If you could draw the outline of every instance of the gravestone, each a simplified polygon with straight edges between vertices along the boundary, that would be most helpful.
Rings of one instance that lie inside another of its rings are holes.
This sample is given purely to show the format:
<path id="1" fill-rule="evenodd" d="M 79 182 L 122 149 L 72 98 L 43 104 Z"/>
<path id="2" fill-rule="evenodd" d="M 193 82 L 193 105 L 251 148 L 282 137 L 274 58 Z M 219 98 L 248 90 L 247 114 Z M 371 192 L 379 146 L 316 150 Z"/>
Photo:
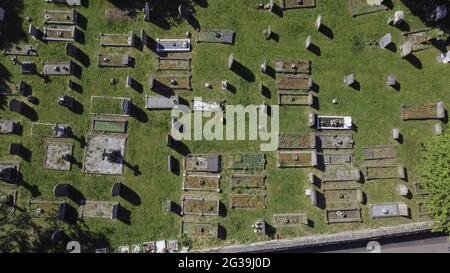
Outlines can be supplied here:
<path id="1" fill-rule="evenodd" d="M 265 60 L 264 63 L 260 65 L 260 69 L 262 73 L 266 73 L 267 71 L 267 64 Z"/>
<path id="2" fill-rule="evenodd" d="M 408 188 L 404 185 L 401 185 L 401 183 L 398 187 L 398 191 L 401 196 L 408 196 L 409 192 Z"/>
<path id="3" fill-rule="evenodd" d="M 380 48 L 385 48 L 392 43 L 392 37 L 390 33 L 387 33 L 386 35 L 382 37 L 379 41 L 379 44 Z"/>
<path id="4" fill-rule="evenodd" d="M 315 23 L 316 30 L 319 31 L 321 29 L 322 25 L 322 19 L 321 15 L 318 15 L 318 16 Z"/>
<path id="5" fill-rule="evenodd" d="M 267 40 L 271 38 L 272 34 L 271 28 L 269 25 L 268 28 L 263 30 L 262 33 L 265 39 L 267 39 Z"/>
<path id="6" fill-rule="evenodd" d="M 310 35 L 306 38 L 305 45 L 305 49 L 309 49 L 311 47 L 312 43 L 312 37 Z"/>
<path id="7" fill-rule="evenodd" d="M 392 131 L 392 136 L 394 140 L 399 140 L 400 138 L 400 132 L 398 128 L 393 128 Z"/>
<path id="8" fill-rule="evenodd" d="M 228 61 L 228 69 L 231 70 L 235 62 L 234 55 L 232 52 L 229 56 Z"/>
<path id="9" fill-rule="evenodd" d="M 443 128 L 441 123 L 436 123 L 434 127 L 434 129 L 435 135 L 439 136 L 443 134 Z"/>
<path id="10" fill-rule="evenodd" d="M 149 43 L 149 37 L 143 28 L 142 30 L 141 28 L 140 33 L 141 40 L 144 45 L 148 45 Z"/>
<path id="11" fill-rule="evenodd" d="M 392 75 L 389 75 L 387 78 L 386 84 L 389 86 L 395 86 L 397 84 L 396 77 Z"/>
<path id="12" fill-rule="evenodd" d="M 133 84 L 133 78 L 129 75 L 127 75 L 126 80 L 126 86 L 127 88 L 131 88 Z"/>
<path id="13" fill-rule="evenodd" d="M 228 88 L 228 82 L 229 81 L 226 80 L 222 81 L 221 86 L 221 87 L 223 90 L 227 90 Z"/>
<path id="14" fill-rule="evenodd" d="M 348 86 L 350 86 L 354 84 L 355 83 L 354 74 L 350 74 L 346 76 L 345 75 L 343 82 L 344 80 L 344 84 Z"/>
<path id="15" fill-rule="evenodd" d="M 150 22 L 151 16 L 151 10 L 149 2 L 147 2 L 145 3 L 144 12 L 144 20 L 148 22 L 149 20 Z"/>
<path id="16" fill-rule="evenodd" d="M 400 25 L 404 20 L 404 12 L 402 11 L 396 11 L 394 15 L 393 24 L 395 26 Z"/>
<path id="17" fill-rule="evenodd" d="M 413 41 L 406 41 L 405 43 L 400 46 L 401 53 L 401 57 L 404 58 L 411 54 L 413 49 L 414 44 Z"/>

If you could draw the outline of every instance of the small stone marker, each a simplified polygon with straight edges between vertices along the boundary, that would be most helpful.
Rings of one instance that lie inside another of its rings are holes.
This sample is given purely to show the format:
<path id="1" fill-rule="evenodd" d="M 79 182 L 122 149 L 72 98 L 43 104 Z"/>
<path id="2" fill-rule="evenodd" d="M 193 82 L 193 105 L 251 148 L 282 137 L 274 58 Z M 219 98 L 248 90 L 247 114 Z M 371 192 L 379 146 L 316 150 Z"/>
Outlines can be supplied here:
<path id="1" fill-rule="evenodd" d="M 310 184 L 314 184 L 315 180 L 315 176 L 314 173 L 310 172 L 308 175 L 308 181 Z"/>
<path id="2" fill-rule="evenodd" d="M 266 73 L 267 71 L 267 64 L 265 60 L 264 63 L 260 65 L 260 70 L 262 73 Z"/>
<path id="3" fill-rule="evenodd" d="M 319 31 L 321 29 L 322 25 L 322 19 L 321 15 L 318 15 L 318 16 L 315 23 L 316 30 Z"/>
<path id="4" fill-rule="evenodd" d="M 222 81 L 221 86 L 221 87 L 223 90 L 227 90 L 228 88 L 228 82 L 229 81 L 226 80 Z"/>
<path id="5" fill-rule="evenodd" d="M 436 123 L 434 127 L 434 129 L 435 135 L 439 136 L 443 134 L 443 128 L 441 123 Z"/>
<path id="6" fill-rule="evenodd" d="M 392 43 L 392 37 L 390 33 L 387 33 L 386 35 L 382 37 L 379 41 L 379 44 L 380 48 L 385 48 L 390 44 Z"/>
<path id="7" fill-rule="evenodd" d="M 397 84 L 396 77 L 392 75 L 389 75 L 387 78 L 386 84 L 389 86 L 395 86 Z"/>
<path id="8" fill-rule="evenodd" d="M 305 49 L 309 49 L 311 47 L 312 43 L 312 37 L 310 35 L 306 38 L 305 45 Z"/>
<path id="9" fill-rule="evenodd" d="M 394 15 L 393 25 L 396 26 L 400 25 L 404 20 L 404 12 L 402 11 L 396 11 Z"/>
<path id="10" fill-rule="evenodd" d="M 210 83 L 206 83 L 204 84 L 205 88 L 212 89 L 212 84 Z"/>
<path id="11" fill-rule="evenodd" d="M 174 159 L 172 155 L 168 155 L 168 170 L 169 172 L 173 172 L 174 167 L 173 169 L 173 167 Z"/>
<path id="12" fill-rule="evenodd" d="M 263 30 L 262 33 L 265 39 L 267 39 L 267 40 L 271 38 L 272 34 L 271 28 L 269 25 L 268 28 Z"/>
<path id="13" fill-rule="evenodd" d="M 354 84 L 355 83 L 354 74 L 350 74 L 350 75 L 345 76 L 343 82 L 344 80 L 344 84 L 348 86 L 350 86 Z"/>
<path id="14" fill-rule="evenodd" d="M 338 104 L 338 99 L 337 98 L 333 98 L 332 101 L 333 104 Z"/>

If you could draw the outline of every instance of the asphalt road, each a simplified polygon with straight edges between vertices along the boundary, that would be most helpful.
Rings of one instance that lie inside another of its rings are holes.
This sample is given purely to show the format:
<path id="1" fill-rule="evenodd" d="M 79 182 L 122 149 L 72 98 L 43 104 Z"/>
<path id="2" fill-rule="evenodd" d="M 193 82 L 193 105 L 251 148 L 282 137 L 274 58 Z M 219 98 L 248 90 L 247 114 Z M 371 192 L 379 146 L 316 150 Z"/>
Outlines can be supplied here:
<path id="1" fill-rule="evenodd" d="M 423 233 L 419 234 L 406 236 L 387 238 L 374 241 L 363 241 L 346 244 L 339 244 L 320 247 L 308 248 L 293 249 L 282 251 L 280 252 L 297 253 L 309 253 L 313 252 L 330 253 L 369 253 L 373 252 L 390 253 L 450 253 L 450 238 L 442 234 Z"/>

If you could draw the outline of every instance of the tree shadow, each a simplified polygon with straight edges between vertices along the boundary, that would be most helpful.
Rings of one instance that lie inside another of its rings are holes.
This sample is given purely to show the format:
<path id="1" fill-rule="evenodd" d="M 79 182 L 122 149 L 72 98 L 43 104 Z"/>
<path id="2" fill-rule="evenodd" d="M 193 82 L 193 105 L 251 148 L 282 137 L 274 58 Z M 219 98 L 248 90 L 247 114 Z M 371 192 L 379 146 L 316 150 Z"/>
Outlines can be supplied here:
<path id="1" fill-rule="evenodd" d="M 4 49 L 4 44 L 11 43 L 17 43 L 21 41 L 27 41 L 28 37 L 26 32 L 22 29 L 23 21 L 22 12 L 24 9 L 24 0 L 16 0 L 12 1 L 2 1 L 1 4 L 2 7 L 5 11 L 5 20 L 3 23 L 1 40 L 5 43 L 0 43 L 0 49 Z"/>
<path id="2" fill-rule="evenodd" d="M 199 6 L 203 8 L 207 8 L 209 6 L 207 0 L 193 0 L 193 2 L 197 4 Z"/>

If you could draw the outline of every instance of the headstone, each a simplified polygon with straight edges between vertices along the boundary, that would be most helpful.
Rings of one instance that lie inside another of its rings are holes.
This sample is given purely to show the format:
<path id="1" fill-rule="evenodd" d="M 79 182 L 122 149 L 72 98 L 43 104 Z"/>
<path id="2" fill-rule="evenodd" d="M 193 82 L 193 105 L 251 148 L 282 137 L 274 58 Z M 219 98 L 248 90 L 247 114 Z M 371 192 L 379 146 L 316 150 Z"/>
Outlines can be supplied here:
<path id="1" fill-rule="evenodd" d="M 319 31 L 322 26 L 322 19 L 321 15 L 318 15 L 318 16 L 315 23 L 316 30 L 317 30 Z"/>
<path id="2" fill-rule="evenodd" d="M 437 57 L 437 61 L 440 63 L 442 63 L 446 64 L 450 63 L 450 52 L 445 52 L 447 53 L 443 53 Z"/>
<path id="3" fill-rule="evenodd" d="M 232 52 L 229 56 L 228 61 L 228 69 L 231 70 L 233 66 L 235 61 L 234 59 L 234 55 Z"/>
<path id="4" fill-rule="evenodd" d="M 141 28 L 140 32 L 140 36 L 141 40 L 144 45 L 148 45 L 149 43 L 149 37 L 143 28 L 142 30 Z"/>
<path id="5" fill-rule="evenodd" d="M 344 77 L 344 84 L 348 86 L 350 86 L 355 83 L 354 74 L 351 74 Z"/>
<path id="6" fill-rule="evenodd" d="M 398 128 L 393 128 L 392 131 L 392 136 L 394 140 L 399 140 L 400 138 L 400 133 Z"/>
<path id="7" fill-rule="evenodd" d="M 312 37 L 310 35 L 306 38 L 305 45 L 305 49 L 309 49 L 311 47 L 312 43 Z"/>
<path id="8" fill-rule="evenodd" d="M 404 12 L 402 11 L 396 11 L 394 15 L 393 25 L 396 26 L 401 24 L 404 20 Z"/>
<path id="9" fill-rule="evenodd" d="M 267 71 L 267 64 L 264 60 L 264 63 L 260 65 L 260 69 L 262 73 L 266 73 Z"/>
<path id="10" fill-rule="evenodd" d="M 270 0 L 269 5 L 269 11 L 272 12 L 274 11 L 275 5 L 273 0 Z"/>
<path id="11" fill-rule="evenodd" d="M 395 86 L 397 82 L 396 79 L 396 77 L 392 75 L 389 75 L 387 78 L 386 84 L 389 86 Z"/>
<path id="12" fill-rule="evenodd" d="M 126 80 L 126 86 L 127 88 L 131 88 L 133 84 L 132 85 L 133 81 L 133 78 L 131 76 L 127 75 Z"/>
<path id="13" fill-rule="evenodd" d="M 270 39 L 272 35 L 271 27 L 270 26 L 266 29 L 264 29 L 262 33 L 265 39 Z"/>
<path id="14" fill-rule="evenodd" d="M 405 43 L 400 46 L 401 53 L 401 57 L 404 58 L 408 56 L 408 55 L 412 53 L 414 43 L 411 41 L 406 41 Z"/>
<path id="15" fill-rule="evenodd" d="M 259 90 L 262 94 L 264 91 L 264 83 L 261 81 L 260 81 L 259 86 Z"/>
<path id="16" fill-rule="evenodd" d="M 168 155 L 168 170 L 169 172 L 173 172 L 174 170 L 174 157 L 172 155 Z"/>
<path id="17" fill-rule="evenodd" d="M 408 188 L 404 185 L 399 185 L 398 187 L 398 191 L 401 196 L 408 196 L 409 192 Z"/>
<path id="18" fill-rule="evenodd" d="M 221 87 L 223 90 L 227 90 L 228 88 L 228 82 L 229 81 L 226 80 L 222 81 L 221 86 Z"/>
<path id="19" fill-rule="evenodd" d="M 314 184 L 315 180 L 315 177 L 314 172 L 313 174 L 312 172 L 308 174 L 308 181 L 310 184 Z"/>
<path id="20" fill-rule="evenodd" d="M 28 31 L 30 36 L 34 39 L 39 39 L 43 36 L 41 36 L 41 31 L 35 27 L 31 24 L 29 25 L 29 29 Z"/>
<path id="21" fill-rule="evenodd" d="M 148 22 L 149 20 L 150 22 L 151 16 L 151 9 L 149 3 L 150 2 L 146 2 L 145 4 L 144 11 L 144 20 Z"/>
<path id="22" fill-rule="evenodd" d="M 392 43 L 392 37 L 390 33 L 388 33 L 379 40 L 379 44 L 380 48 L 385 48 L 390 44 Z"/>

